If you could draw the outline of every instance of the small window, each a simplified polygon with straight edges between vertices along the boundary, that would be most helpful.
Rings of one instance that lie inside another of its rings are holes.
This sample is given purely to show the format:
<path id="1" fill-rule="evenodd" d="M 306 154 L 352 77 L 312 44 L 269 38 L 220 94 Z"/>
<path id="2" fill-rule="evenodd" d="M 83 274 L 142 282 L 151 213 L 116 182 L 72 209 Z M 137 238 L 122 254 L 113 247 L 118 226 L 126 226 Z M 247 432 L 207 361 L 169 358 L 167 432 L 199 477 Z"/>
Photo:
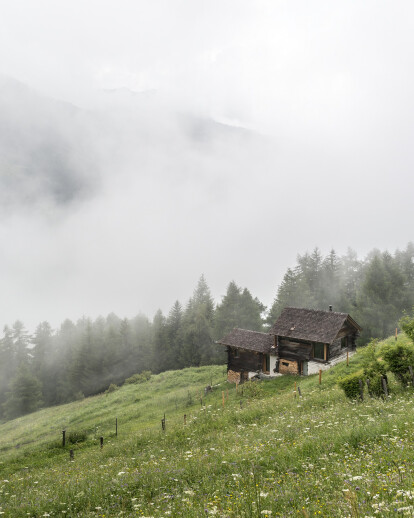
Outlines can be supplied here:
<path id="1" fill-rule="evenodd" d="M 287 366 L 288 368 L 289 364 L 290 363 L 285 362 L 282 362 L 283 367 L 284 366 Z"/>
<path id="2" fill-rule="evenodd" d="M 239 358 L 239 350 L 237 349 L 233 349 L 234 354 L 234 358 Z"/>
<path id="3" fill-rule="evenodd" d="M 324 344 L 314 344 L 314 358 L 324 360 Z"/>
<path id="4" fill-rule="evenodd" d="M 348 344 L 348 339 L 347 339 L 348 337 L 346 336 L 341 338 L 341 348 L 346 348 Z"/>

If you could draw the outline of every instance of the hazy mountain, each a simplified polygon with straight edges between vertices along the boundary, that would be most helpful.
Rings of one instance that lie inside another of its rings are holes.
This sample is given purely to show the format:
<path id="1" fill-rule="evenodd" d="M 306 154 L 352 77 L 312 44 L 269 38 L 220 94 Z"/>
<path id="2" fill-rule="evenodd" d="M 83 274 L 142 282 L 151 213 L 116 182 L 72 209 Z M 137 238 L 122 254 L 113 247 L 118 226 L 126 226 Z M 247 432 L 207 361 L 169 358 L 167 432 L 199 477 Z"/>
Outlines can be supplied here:
<path id="1" fill-rule="evenodd" d="M 202 175 L 206 168 L 205 155 L 209 154 L 211 161 L 216 153 L 222 166 L 233 153 L 240 142 L 244 146 L 252 139 L 257 139 L 248 131 L 189 114 L 178 113 L 164 104 L 155 91 L 138 93 L 123 89 L 100 92 L 93 110 L 84 110 L 67 103 L 47 98 L 21 83 L 3 75 L 0 79 L 0 201 L 3 208 L 21 204 L 28 206 L 46 203 L 61 206 L 65 206 L 93 195 L 99 187 L 104 177 L 117 176 L 127 173 L 144 177 L 166 175 L 171 180 L 171 173 L 178 180 L 183 177 Z"/>
<path id="2" fill-rule="evenodd" d="M 29 205 L 47 201 L 56 204 L 68 204 L 91 193 L 97 178 L 96 157 L 93 140 L 95 122 L 90 114 L 71 105 L 44 97 L 23 84 L 9 78 L 0 77 L 0 200 L 3 207 L 21 203 Z"/>

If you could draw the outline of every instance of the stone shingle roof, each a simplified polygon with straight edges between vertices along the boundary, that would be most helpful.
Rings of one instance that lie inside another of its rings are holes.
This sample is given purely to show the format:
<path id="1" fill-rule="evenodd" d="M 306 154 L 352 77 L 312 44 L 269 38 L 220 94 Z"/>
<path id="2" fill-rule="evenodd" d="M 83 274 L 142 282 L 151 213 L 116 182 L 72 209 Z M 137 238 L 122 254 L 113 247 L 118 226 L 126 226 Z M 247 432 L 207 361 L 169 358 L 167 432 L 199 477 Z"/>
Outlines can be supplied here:
<path id="1" fill-rule="evenodd" d="M 294 339 L 331 344 L 336 337 L 341 328 L 347 323 L 351 328 L 354 327 L 356 332 L 361 330 L 360 326 L 346 313 L 298 308 L 288 307 L 283 310 L 280 316 L 272 327 L 269 332 L 276 335 Z"/>
<path id="2" fill-rule="evenodd" d="M 222 339 L 217 341 L 219 344 L 232 347 L 264 353 L 269 353 L 274 342 L 274 337 L 266 333 L 259 332 L 236 328 L 235 328 Z"/>

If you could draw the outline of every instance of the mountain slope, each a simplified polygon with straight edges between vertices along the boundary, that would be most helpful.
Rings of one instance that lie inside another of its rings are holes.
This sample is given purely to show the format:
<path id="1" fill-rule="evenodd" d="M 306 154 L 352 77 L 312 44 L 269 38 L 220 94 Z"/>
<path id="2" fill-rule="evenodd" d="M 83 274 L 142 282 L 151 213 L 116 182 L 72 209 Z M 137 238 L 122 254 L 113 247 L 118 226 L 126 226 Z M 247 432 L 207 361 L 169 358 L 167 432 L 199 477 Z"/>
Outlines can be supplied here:
<path id="1" fill-rule="evenodd" d="M 2 446 L 7 461 L 1 464 L 0 505 L 5 516 L 34 516 L 66 514 L 70 516 L 171 516 L 198 517 L 206 515 L 225 517 L 312 515 L 333 516 L 400 516 L 412 512 L 414 473 L 414 433 L 412 388 L 402 392 L 391 379 L 392 396 L 387 401 L 370 399 L 358 404 L 345 401 L 344 394 L 335 386 L 338 375 L 359 369 L 367 353 L 362 348 L 351 360 L 349 369 L 343 363 L 323 374 L 322 385 L 318 384 L 318 376 L 301 379 L 288 376 L 261 383 L 247 383 L 242 390 L 218 381 L 224 378 L 221 367 L 192 369 L 154 376 L 147 384 L 127 386 L 110 394 L 60 408 L 43 415 L 43 431 L 49 438 L 41 448 L 31 445 L 22 453 L 10 451 L 10 436 Z M 64 422 L 79 432 L 86 427 L 89 435 L 83 442 L 62 448 L 57 437 Z M 213 376 L 213 391 L 203 397 L 203 407 L 196 401 L 201 388 Z M 129 406 L 129 419 L 120 419 L 119 436 L 115 436 L 114 417 Z M 292 389 L 295 381 L 300 384 L 302 397 L 295 397 Z M 16 431 L 25 422 L 30 425 L 27 417 L 15 422 Z M 161 431 L 161 420 L 166 410 L 166 431 Z M 1 437 L 8 435 L 6 424 L 0 428 Z M 69 461 L 69 448 L 74 449 L 74 462 Z M 103 450 L 98 446 L 101 434 L 104 438 Z M 40 426 L 37 439 L 41 440 Z"/>

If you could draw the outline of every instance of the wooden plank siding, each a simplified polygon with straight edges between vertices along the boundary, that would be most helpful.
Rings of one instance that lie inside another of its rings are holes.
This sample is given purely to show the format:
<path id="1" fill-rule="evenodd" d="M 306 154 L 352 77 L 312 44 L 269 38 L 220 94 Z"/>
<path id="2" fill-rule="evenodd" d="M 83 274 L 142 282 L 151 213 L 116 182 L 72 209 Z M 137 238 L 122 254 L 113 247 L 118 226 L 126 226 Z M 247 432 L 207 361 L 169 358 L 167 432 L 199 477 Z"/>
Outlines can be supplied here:
<path id="1" fill-rule="evenodd" d="M 295 360 L 299 359 L 304 360 L 310 360 L 312 357 L 312 348 L 311 344 L 306 343 L 302 342 L 289 340 L 290 339 L 279 338 L 278 343 L 278 357 L 283 358 Z"/>
<path id="2" fill-rule="evenodd" d="M 239 372 L 244 371 L 251 371 L 253 372 L 261 370 L 263 365 L 263 354 L 251 351 L 247 351 L 242 349 L 237 349 L 237 354 L 235 349 L 228 346 L 228 370 L 237 371 Z"/>

